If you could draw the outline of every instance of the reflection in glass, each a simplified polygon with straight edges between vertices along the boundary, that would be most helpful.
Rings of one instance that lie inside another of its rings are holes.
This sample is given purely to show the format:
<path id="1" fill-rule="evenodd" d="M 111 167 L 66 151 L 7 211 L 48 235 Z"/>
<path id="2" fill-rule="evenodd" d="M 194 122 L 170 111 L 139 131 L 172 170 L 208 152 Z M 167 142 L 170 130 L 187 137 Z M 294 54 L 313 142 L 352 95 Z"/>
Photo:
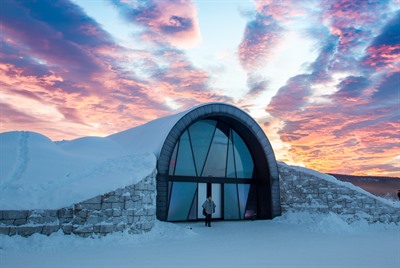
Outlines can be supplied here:
<path id="1" fill-rule="evenodd" d="M 176 162 L 177 149 L 179 145 L 179 140 L 177 144 L 175 147 L 172 155 L 170 160 L 169 171 L 169 175 L 174 175 L 175 168 Z"/>
<path id="2" fill-rule="evenodd" d="M 243 219 L 245 218 L 245 213 L 248 196 L 249 192 L 250 186 L 249 184 L 239 184 L 237 185 L 238 191 L 239 202 L 240 210 L 240 218 Z"/>
<path id="3" fill-rule="evenodd" d="M 191 210 L 190 208 L 190 213 L 188 219 L 189 220 L 195 220 L 197 219 L 197 215 L 198 199 L 198 191 L 196 188 L 196 191 L 194 199 L 192 203 Z"/>
<path id="4" fill-rule="evenodd" d="M 232 135 L 231 134 L 229 138 L 228 149 L 228 154 L 226 176 L 228 178 L 236 178 L 235 164 L 234 161 L 234 151 L 232 139 Z M 232 130 L 230 130 L 230 133 L 232 133 Z"/>
<path id="5" fill-rule="evenodd" d="M 214 137 L 211 146 L 202 175 L 204 177 L 212 176 L 213 177 L 225 177 L 226 163 L 227 152 L 228 138 L 220 129 L 216 129 Z"/>
<path id="6" fill-rule="evenodd" d="M 224 184 L 224 219 L 230 220 L 239 219 L 240 219 L 238 203 L 237 189 L 237 185 L 235 184 Z"/>
<path id="7" fill-rule="evenodd" d="M 196 123 L 189 127 L 189 131 L 190 139 L 192 143 L 192 148 L 193 148 L 196 167 L 198 175 L 200 175 L 204 166 L 208 151 L 210 147 L 211 143 L 215 130 L 217 121 L 211 120 L 203 120 Z"/>
<path id="8" fill-rule="evenodd" d="M 233 139 L 235 147 L 235 159 L 237 178 L 252 178 L 252 175 L 254 166 L 252 158 L 250 153 L 246 145 L 239 135 L 234 131 L 233 132 Z"/>
<path id="9" fill-rule="evenodd" d="M 196 176 L 196 173 L 191 146 L 188 133 L 186 130 L 181 136 L 178 149 L 177 162 L 175 170 L 175 175 L 179 175 Z"/>
<path id="10" fill-rule="evenodd" d="M 247 200 L 246 210 L 245 215 L 245 219 L 252 219 L 256 216 L 257 208 L 256 188 L 254 184 L 252 184 L 250 187 L 250 188 Z"/>
<path id="11" fill-rule="evenodd" d="M 173 182 L 170 199 L 168 214 L 168 221 L 187 221 L 192 205 L 194 201 L 195 195 L 197 188 L 197 183 L 177 182 Z"/>

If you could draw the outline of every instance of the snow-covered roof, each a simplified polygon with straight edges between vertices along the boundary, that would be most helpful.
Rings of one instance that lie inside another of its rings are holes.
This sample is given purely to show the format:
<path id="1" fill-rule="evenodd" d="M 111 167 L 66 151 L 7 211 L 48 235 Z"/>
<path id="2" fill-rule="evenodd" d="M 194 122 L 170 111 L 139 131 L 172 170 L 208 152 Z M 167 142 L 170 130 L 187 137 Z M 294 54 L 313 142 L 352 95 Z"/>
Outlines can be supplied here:
<path id="1" fill-rule="evenodd" d="M 69 141 L 55 142 L 41 134 L 27 131 L 17 131 L 0 133 L 0 209 L 55 209 L 70 205 L 101 194 L 139 182 L 143 178 L 153 172 L 156 167 L 156 159 L 166 135 L 176 122 L 186 112 L 158 119 L 143 125 L 136 127 L 105 137 L 84 137 Z"/>
<path id="2" fill-rule="evenodd" d="M 42 134 L 26 131 L 17 131 L 0 133 L 0 209 L 54 209 L 64 207 L 104 193 L 136 183 L 154 171 L 160 151 L 165 139 L 175 124 L 185 115 L 192 110 L 208 104 L 204 104 L 174 115 L 164 117 L 130 129 L 105 137 L 84 137 L 69 141 L 54 142 Z"/>

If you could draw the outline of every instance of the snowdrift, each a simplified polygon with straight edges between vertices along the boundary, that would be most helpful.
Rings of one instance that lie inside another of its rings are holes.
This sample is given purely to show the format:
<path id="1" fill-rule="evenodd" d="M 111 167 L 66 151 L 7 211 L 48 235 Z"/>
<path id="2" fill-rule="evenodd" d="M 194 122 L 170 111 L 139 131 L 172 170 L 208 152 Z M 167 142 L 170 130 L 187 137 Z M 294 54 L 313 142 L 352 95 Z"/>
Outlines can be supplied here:
<path id="1" fill-rule="evenodd" d="M 0 210 L 30 209 L 55 209 L 67 206 L 110 191 L 138 183 L 143 178 L 152 173 L 156 166 L 156 158 L 154 154 L 143 152 L 137 154 L 110 138 L 92 137 L 79 138 L 71 141 L 53 142 L 48 138 L 40 134 L 32 132 L 8 132 L 0 134 L 0 181 L 1 195 Z"/>

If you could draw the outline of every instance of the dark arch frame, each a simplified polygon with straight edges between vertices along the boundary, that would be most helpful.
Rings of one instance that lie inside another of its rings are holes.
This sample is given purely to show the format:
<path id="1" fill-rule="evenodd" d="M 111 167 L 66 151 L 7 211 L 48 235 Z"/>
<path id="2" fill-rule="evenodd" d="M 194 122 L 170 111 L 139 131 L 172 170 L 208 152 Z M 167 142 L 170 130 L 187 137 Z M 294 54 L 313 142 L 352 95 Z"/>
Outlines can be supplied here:
<path id="1" fill-rule="evenodd" d="M 157 206 L 156 214 L 158 220 L 167 221 L 168 189 L 169 164 L 175 145 L 185 130 L 194 123 L 200 120 L 209 118 L 226 123 L 232 127 L 243 139 L 247 145 L 254 159 L 255 172 L 257 173 L 257 194 L 258 198 L 257 203 L 258 214 L 257 219 L 270 219 L 281 214 L 279 179 L 279 175 L 274 153 L 270 143 L 268 139 L 263 131 L 253 118 L 241 110 L 231 105 L 219 103 L 211 103 L 192 109 L 187 113 L 172 127 L 165 140 L 161 150 L 157 165 Z"/>

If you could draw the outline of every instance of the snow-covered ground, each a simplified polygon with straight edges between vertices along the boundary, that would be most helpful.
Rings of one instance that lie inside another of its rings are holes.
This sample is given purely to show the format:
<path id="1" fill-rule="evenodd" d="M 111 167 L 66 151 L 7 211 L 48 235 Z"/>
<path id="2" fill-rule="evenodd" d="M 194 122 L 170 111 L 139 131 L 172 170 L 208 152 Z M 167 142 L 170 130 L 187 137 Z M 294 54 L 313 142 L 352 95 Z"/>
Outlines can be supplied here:
<path id="1" fill-rule="evenodd" d="M 34 235 L 28 238 L 17 236 L 11 237 L 0 235 L 0 267 L 4 268 L 19 267 L 94 267 L 98 268 L 107 267 L 308 267 L 357 267 L 396 268 L 400 267 L 400 226 L 385 224 L 375 224 L 369 225 L 365 222 L 361 221 L 348 224 L 335 214 L 322 215 L 303 213 L 288 213 L 273 220 L 261 221 L 234 221 L 214 222 L 211 228 L 205 227 L 202 222 L 186 223 L 177 223 L 156 222 L 156 226 L 151 232 L 140 235 L 133 235 L 126 233 L 117 233 L 99 238 L 83 238 L 56 233 L 50 236 Z"/>

